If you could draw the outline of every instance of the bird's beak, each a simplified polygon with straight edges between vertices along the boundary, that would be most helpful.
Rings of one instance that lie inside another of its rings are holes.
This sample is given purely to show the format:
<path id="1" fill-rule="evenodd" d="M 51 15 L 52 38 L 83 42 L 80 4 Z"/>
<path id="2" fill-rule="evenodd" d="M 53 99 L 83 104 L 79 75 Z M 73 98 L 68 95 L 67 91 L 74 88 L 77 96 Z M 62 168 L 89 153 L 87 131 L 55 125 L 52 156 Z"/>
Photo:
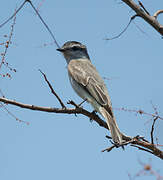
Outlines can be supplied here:
<path id="1" fill-rule="evenodd" d="M 66 51 L 62 48 L 55 49 L 58 51 L 62 52 Z"/>

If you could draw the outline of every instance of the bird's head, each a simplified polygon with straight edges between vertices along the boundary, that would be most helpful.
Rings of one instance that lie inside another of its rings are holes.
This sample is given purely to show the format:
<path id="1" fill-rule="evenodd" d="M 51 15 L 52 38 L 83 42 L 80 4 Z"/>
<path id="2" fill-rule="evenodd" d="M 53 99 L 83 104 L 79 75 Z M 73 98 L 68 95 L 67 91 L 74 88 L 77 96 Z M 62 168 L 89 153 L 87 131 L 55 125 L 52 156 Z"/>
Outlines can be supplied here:
<path id="1" fill-rule="evenodd" d="M 73 41 L 69 41 L 65 43 L 62 47 L 57 49 L 58 51 L 62 52 L 64 56 L 68 63 L 73 59 L 73 60 L 82 59 L 89 59 L 89 57 L 86 46 L 80 43 L 80 42 Z"/>

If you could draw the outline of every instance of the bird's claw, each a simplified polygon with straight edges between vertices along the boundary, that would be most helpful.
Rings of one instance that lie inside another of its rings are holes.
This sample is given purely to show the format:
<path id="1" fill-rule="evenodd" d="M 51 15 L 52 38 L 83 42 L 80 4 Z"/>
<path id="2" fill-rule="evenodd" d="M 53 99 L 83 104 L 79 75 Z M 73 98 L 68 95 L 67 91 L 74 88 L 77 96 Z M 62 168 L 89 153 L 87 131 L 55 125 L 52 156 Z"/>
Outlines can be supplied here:
<path id="1" fill-rule="evenodd" d="M 97 111 L 95 110 L 93 110 L 91 114 L 94 115 L 96 115 Z M 94 119 L 90 118 L 90 122 L 93 122 L 93 120 Z"/>

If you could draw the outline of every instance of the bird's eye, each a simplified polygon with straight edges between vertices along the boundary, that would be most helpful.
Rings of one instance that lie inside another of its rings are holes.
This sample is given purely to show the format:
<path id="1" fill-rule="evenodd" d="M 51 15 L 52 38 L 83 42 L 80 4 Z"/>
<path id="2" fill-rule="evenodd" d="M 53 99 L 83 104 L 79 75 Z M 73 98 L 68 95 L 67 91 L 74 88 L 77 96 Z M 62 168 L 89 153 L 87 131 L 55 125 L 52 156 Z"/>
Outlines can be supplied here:
<path id="1" fill-rule="evenodd" d="M 79 50 L 79 48 L 75 46 L 73 47 L 72 48 L 73 51 Z"/>

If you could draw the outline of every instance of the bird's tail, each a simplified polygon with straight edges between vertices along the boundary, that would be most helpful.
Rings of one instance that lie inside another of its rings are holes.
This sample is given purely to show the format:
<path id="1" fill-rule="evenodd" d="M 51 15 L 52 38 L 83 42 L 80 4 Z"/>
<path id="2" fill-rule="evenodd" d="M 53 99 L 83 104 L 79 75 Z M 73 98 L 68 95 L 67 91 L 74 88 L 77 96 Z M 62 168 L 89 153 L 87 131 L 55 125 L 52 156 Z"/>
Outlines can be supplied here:
<path id="1" fill-rule="evenodd" d="M 109 129 L 111 133 L 112 138 L 115 143 L 121 145 L 125 142 L 131 138 L 121 133 L 116 122 L 115 118 L 110 115 L 104 107 L 102 107 L 98 110 L 100 110 L 100 112 L 104 118 L 105 118 Z"/>

